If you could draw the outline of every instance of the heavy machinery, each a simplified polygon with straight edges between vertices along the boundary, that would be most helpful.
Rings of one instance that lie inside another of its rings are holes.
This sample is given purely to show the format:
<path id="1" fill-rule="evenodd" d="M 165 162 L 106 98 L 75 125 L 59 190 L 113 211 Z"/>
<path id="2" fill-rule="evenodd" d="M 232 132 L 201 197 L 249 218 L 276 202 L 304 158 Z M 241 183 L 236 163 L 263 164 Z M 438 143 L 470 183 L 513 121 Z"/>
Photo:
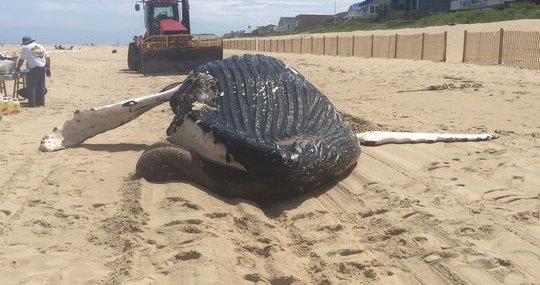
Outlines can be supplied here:
<path id="1" fill-rule="evenodd" d="M 168 74 L 186 74 L 195 67 L 211 61 L 223 59 L 223 48 L 221 39 L 206 40 L 200 35 L 191 35 L 189 5 L 188 0 L 141 0 L 136 2 L 135 10 L 139 12 L 141 8 L 139 3 L 143 4 L 146 32 L 144 36 L 135 36 L 134 41 L 129 44 L 128 63 L 129 70 L 140 71 L 145 75 Z M 181 10 L 178 9 L 181 3 Z"/>

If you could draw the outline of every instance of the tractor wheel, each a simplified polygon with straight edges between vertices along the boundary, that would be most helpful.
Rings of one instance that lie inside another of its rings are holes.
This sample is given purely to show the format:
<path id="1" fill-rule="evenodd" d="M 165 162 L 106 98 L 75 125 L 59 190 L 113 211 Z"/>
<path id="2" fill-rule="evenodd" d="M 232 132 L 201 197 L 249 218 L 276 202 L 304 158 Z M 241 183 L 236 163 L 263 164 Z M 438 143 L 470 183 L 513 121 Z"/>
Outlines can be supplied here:
<path id="1" fill-rule="evenodd" d="M 128 67 L 130 71 L 136 71 L 138 70 L 139 60 L 139 53 L 138 48 L 134 42 L 132 42 L 129 44 L 128 55 Z"/>
<path id="2" fill-rule="evenodd" d="M 143 70 L 143 61 L 142 56 L 139 52 L 138 54 L 137 61 L 136 60 L 136 65 L 137 71 L 142 72 Z"/>

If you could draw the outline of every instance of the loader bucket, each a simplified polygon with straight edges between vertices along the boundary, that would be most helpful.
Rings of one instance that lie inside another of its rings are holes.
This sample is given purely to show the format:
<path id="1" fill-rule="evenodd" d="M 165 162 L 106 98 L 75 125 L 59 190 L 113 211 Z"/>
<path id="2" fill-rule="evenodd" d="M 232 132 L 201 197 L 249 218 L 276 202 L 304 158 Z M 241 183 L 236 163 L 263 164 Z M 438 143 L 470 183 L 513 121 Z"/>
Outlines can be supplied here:
<path id="1" fill-rule="evenodd" d="M 220 47 L 179 47 L 175 49 L 148 50 L 143 53 L 142 58 L 142 71 L 144 75 L 184 74 L 188 74 L 191 70 L 200 65 L 213 61 L 223 59 L 223 49 Z"/>

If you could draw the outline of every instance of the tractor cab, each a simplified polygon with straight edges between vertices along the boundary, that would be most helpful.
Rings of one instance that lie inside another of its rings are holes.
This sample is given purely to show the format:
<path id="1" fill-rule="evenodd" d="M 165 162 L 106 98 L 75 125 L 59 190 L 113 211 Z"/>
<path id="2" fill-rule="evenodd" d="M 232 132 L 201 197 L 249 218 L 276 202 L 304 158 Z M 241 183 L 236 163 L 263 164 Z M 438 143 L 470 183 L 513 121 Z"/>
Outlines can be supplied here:
<path id="1" fill-rule="evenodd" d="M 147 0 L 145 1 L 141 1 L 144 5 L 145 23 L 145 27 L 147 31 L 146 36 L 169 34 L 189 34 L 189 28 L 184 23 L 180 21 L 180 16 L 178 4 L 178 1 L 174 0 Z M 138 4 L 134 7 L 137 11 L 141 9 Z"/>

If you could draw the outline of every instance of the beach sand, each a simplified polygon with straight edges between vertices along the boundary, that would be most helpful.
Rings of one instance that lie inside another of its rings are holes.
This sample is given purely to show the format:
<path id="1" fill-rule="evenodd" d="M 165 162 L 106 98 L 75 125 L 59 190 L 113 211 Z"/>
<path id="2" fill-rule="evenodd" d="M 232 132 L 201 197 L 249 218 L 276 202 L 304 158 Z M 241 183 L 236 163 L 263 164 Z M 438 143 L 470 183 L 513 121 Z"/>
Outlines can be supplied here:
<path id="1" fill-rule="evenodd" d="M 151 184 L 143 180 L 130 180 L 136 161 L 145 148 L 164 137 L 173 115 L 168 105 L 159 106 L 124 126 L 91 139 L 77 147 L 53 153 L 40 153 L 38 148 L 41 137 L 70 117 L 75 109 L 86 109 L 156 92 L 168 84 L 183 80 L 183 76 L 146 77 L 127 71 L 127 47 L 120 47 L 117 54 L 110 53 L 114 47 L 102 46 L 75 52 L 52 53 L 53 75 L 47 82 L 49 89 L 45 108 L 24 108 L 21 114 L 4 116 L 0 124 L 0 284 L 429 284 L 540 284 L 540 272 L 540 71 L 503 67 L 421 61 L 374 59 L 288 54 L 269 54 L 285 61 L 303 74 L 328 97 L 340 111 L 371 122 L 374 129 L 407 131 L 461 133 L 495 132 L 501 135 L 499 139 L 487 142 L 421 144 L 364 147 L 356 168 L 350 176 L 328 191 L 295 198 L 262 208 L 248 201 L 224 198 L 186 183 Z M 457 90 L 398 92 L 451 83 L 455 85 L 478 83 L 482 87 Z M 240 51 L 226 51 L 227 58 Z"/>

